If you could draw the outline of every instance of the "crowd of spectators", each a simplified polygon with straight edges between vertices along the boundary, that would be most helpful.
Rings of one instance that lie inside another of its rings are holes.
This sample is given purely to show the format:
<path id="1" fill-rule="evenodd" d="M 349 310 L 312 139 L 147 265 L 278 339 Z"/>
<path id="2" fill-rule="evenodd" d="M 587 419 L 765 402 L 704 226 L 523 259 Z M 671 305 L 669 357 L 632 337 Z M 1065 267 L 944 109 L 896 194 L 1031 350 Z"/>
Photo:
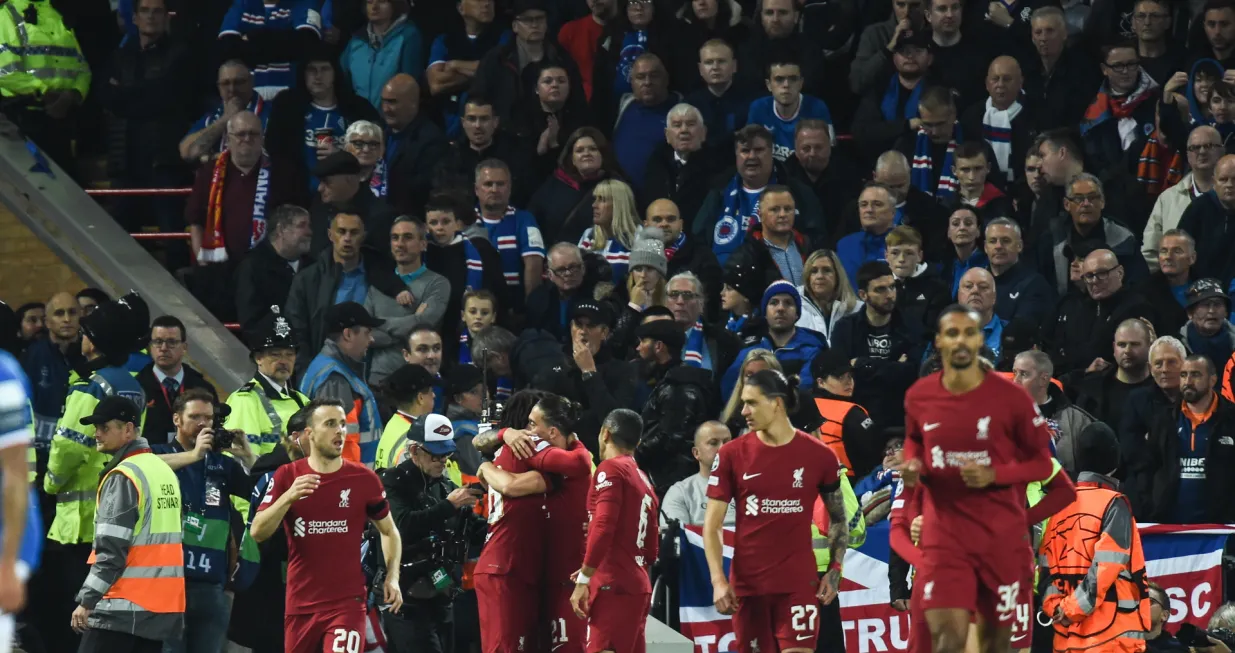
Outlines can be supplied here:
<path id="1" fill-rule="evenodd" d="M 1026 388 L 1050 425 L 1059 462 L 1072 474 L 1078 434 L 1095 421 L 1110 425 L 1121 441 L 1120 479 L 1139 520 L 1173 523 L 1235 522 L 1235 393 L 1231 386 L 1235 333 L 1230 317 L 1235 265 L 1235 1 L 1132 0 L 1111 3 L 795 0 L 464 0 L 441 2 L 314 0 L 177 4 L 171 0 L 121 2 L 123 33 L 64 9 L 92 65 L 114 186 L 193 186 L 189 197 L 134 199 L 109 207 L 125 226 L 190 232 L 189 248 L 166 250 L 167 263 L 218 318 L 238 323 L 263 375 L 271 323 L 281 323 L 282 379 L 266 390 L 279 400 L 337 398 L 351 408 L 357 456 L 370 463 L 391 415 L 449 414 L 460 437 L 461 471 L 472 475 L 481 457 L 464 442 L 485 410 L 526 388 L 552 392 L 582 405 L 576 436 L 595 453 L 601 421 L 616 407 L 641 411 L 646 427 L 636 458 L 665 498 L 665 519 L 699 524 L 703 480 L 719 445 L 746 429 L 738 396 L 748 376 L 775 368 L 798 379 L 803 401 L 792 422 L 835 447 L 874 520 L 896 478 L 908 386 L 939 364 L 932 340 L 937 316 L 960 302 L 981 316 L 988 364 Z M 79 316 L 108 299 L 86 290 L 16 309 L 41 445 L 50 442 L 74 370 Z M 188 348 L 184 326 L 160 317 L 147 335 L 151 360 L 137 376 L 147 394 L 205 384 L 180 363 Z M 148 411 L 144 437 L 165 443 L 174 429 L 171 403 Z"/>

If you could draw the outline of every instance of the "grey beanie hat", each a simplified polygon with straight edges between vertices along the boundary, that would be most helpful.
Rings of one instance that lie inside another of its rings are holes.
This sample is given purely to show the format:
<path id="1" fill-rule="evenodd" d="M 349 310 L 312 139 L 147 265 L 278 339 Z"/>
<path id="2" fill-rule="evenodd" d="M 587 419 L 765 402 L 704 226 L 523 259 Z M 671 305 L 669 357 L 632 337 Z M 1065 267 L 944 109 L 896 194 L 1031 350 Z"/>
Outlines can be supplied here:
<path id="1" fill-rule="evenodd" d="M 663 278 L 667 275 L 667 259 L 664 251 L 663 232 L 660 228 L 647 228 L 642 227 L 635 233 L 634 245 L 629 258 L 629 266 L 632 271 L 639 266 L 649 266 L 658 270 Z"/>

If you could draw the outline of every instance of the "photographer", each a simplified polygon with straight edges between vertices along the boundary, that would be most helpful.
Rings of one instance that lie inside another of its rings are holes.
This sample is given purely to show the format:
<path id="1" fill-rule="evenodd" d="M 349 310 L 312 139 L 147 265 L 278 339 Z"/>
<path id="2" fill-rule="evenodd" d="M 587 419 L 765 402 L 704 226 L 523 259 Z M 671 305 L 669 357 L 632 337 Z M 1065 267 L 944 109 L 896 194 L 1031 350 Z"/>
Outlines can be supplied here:
<path id="1" fill-rule="evenodd" d="M 167 640 L 164 650 L 169 652 L 186 651 L 187 642 L 193 641 L 202 650 L 220 650 L 226 642 L 230 609 L 224 590 L 238 562 L 246 567 L 245 572 L 256 572 L 258 557 L 256 545 L 245 531 L 236 532 L 232 524 L 230 495 L 247 499 L 253 487 L 246 470 L 255 463 L 256 457 L 242 431 L 224 431 L 221 426 L 228 411 L 225 405 L 220 407 L 209 392 L 196 388 L 183 391 L 173 403 L 172 421 L 176 429 L 175 437 L 169 444 L 152 446 L 152 450 L 174 470 L 179 480 L 182 500 L 184 570 L 186 591 L 185 626 L 179 639 Z"/>
<path id="2" fill-rule="evenodd" d="M 408 456 L 403 462 L 381 473 L 394 521 L 403 538 L 404 550 L 401 577 L 404 590 L 404 607 L 397 613 L 387 611 L 382 619 L 391 653 L 442 653 L 454 650 L 451 641 L 453 616 L 451 606 L 460 581 L 459 574 L 470 540 L 484 540 L 484 521 L 470 510 L 482 495 L 479 490 L 458 487 L 445 476 L 446 463 L 456 452 L 453 428 L 449 420 L 437 413 L 415 418 L 407 435 Z"/>

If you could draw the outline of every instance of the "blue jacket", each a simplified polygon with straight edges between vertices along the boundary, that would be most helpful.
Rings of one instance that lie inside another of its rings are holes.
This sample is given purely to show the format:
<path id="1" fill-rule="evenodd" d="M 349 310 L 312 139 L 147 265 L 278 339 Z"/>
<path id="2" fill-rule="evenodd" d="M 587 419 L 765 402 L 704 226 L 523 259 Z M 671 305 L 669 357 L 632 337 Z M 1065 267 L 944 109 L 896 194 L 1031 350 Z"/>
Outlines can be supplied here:
<path id="1" fill-rule="evenodd" d="M 49 446 L 68 394 L 71 366 L 68 360 L 56 345 L 46 336 L 39 336 L 27 347 L 22 358 L 22 367 L 30 382 L 31 392 L 30 401 L 34 415 L 36 438 L 36 446 L 45 450 Z"/>
<path id="2" fill-rule="evenodd" d="M 426 65 L 422 35 L 412 22 L 400 22 L 391 27 L 381 40 L 380 49 L 375 50 L 368 40 L 367 28 L 358 31 L 347 44 L 340 58 L 341 65 L 351 78 L 356 94 L 368 100 L 375 108 L 380 108 L 381 89 L 390 78 L 399 73 L 406 73 L 418 78 L 422 77 Z"/>
<path id="3" fill-rule="evenodd" d="M 890 230 L 882 234 L 872 234 L 865 231 L 858 231 L 841 238 L 838 242 L 836 251 L 854 289 L 857 290 L 857 271 L 865 262 L 886 260 L 886 237 Z"/>
<path id="4" fill-rule="evenodd" d="M 772 351 L 784 370 L 788 374 L 800 374 L 800 387 L 808 389 L 814 387 L 810 366 L 816 355 L 828 349 L 827 339 L 817 332 L 803 327 L 797 327 L 793 336 L 783 347 L 777 348 L 770 338 L 765 336 L 759 343 L 743 349 L 722 377 L 721 384 L 722 397 L 730 396 L 736 384 L 742 363 L 752 349 L 766 349 Z"/>

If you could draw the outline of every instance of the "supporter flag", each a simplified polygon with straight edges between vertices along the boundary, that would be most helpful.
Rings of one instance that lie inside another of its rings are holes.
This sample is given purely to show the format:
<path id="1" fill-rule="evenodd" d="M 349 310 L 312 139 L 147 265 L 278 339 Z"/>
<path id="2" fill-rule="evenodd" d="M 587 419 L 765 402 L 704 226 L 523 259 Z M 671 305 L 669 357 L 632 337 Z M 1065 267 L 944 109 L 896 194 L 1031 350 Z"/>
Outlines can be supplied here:
<path id="1" fill-rule="evenodd" d="M 1170 630 L 1185 621 L 1204 627 L 1214 611 L 1222 602 L 1223 590 L 1221 561 L 1227 535 L 1235 532 L 1232 526 L 1208 525 L 1189 526 L 1146 524 L 1140 526 L 1148 577 L 1164 587 L 1171 599 Z M 841 590 L 842 621 L 848 653 L 881 653 L 908 648 L 909 616 L 891 609 L 888 578 L 888 524 L 885 520 L 868 528 L 864 545 L 847 553 Z M 679 589 L 681 633 L 695 643 L 695 653 L 725 653 L 735 650 L 730 618 L 714 610 L 711 583 L 699 527 L 687 526 L 680 533 Z M 724 535 L 726 573 L 732 554 L 732 529 L 726 529 Z"/>

